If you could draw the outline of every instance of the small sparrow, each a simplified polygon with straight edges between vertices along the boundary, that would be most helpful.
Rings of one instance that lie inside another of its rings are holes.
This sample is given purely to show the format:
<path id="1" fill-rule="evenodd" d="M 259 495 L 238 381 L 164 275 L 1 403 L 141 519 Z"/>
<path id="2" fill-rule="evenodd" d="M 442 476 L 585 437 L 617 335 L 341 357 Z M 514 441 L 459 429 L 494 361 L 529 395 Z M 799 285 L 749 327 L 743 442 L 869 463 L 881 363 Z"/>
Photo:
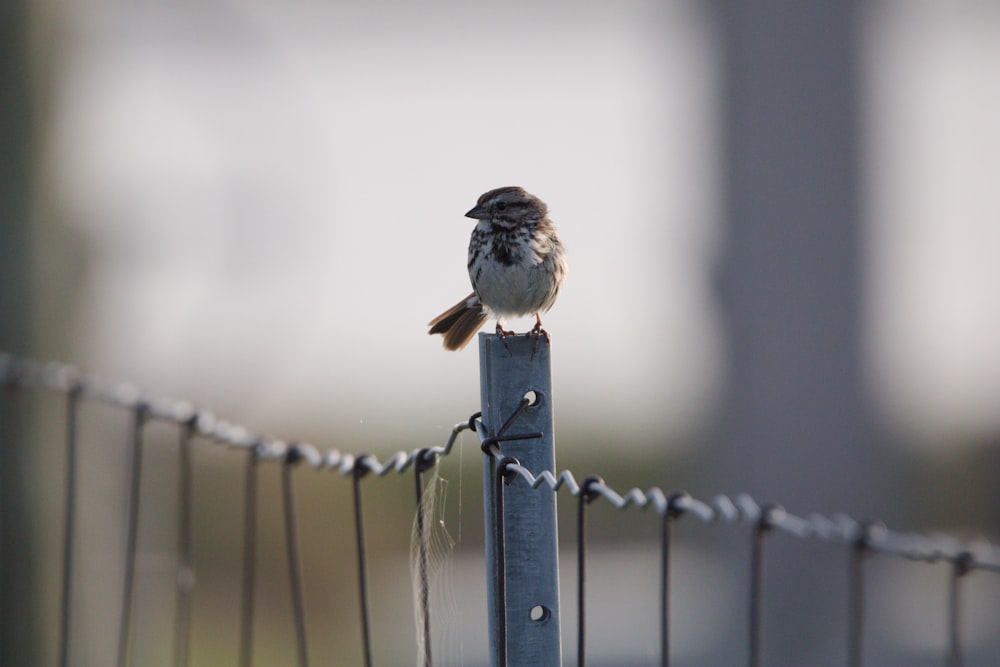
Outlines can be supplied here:
<path id="1" fill-rule="evenodd" d="M 540 313 L 549 310 L 555 301 L 567 270 L 567 264 L 563 247 L 547 214 L 547 204 L 519 187 L 502 187 L 483 194 L 475 206 L 464 215 L 478 221 L 471 235 L 468 258 L 468 269 L 474 292 L 430 322 L 430 334 L 443 333 L 445 349 L 458 350 L 465 346 L 488 319 L 497 318 L 496 332 L 502 338 L 514 333 L 502 329 L 501 320 L 506 317 L 517 317 L 534 314 L 537 321 L 531 333 L 548 341 L 548 333 L 541 327 Z"/>

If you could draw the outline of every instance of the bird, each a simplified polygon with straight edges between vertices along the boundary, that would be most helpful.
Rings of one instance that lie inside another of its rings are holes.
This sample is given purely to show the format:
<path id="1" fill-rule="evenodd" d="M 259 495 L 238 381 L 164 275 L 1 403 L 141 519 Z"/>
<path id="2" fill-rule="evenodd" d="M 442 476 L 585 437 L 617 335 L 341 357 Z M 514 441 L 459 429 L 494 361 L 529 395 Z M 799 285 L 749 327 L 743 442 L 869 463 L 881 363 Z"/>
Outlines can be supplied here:
<path id="1" fill-rule="evenodd" d="M 496 333 L 502 339 L 515 333 L 503 330 L 501 322 L 504 318 L 535 315 L 536 323 L 529 333 L 549 341 L 548 333 L 542 328 L 540 313 L 548 311 L 555 302 L 567 272 L 567 264 L 565 250 L 548 215 L 548 207 L 542 200 L 515 185 L 490 190 L 479 197 L 476 205 L 464 215 L 477 221 L 471 235 L 468 254 L 468 271 L 474 292 L 429 322 L 429 334 L 444 334 L 443 346 L 449 350 L 460 350 L 490 318 L 496 319 Z"/>

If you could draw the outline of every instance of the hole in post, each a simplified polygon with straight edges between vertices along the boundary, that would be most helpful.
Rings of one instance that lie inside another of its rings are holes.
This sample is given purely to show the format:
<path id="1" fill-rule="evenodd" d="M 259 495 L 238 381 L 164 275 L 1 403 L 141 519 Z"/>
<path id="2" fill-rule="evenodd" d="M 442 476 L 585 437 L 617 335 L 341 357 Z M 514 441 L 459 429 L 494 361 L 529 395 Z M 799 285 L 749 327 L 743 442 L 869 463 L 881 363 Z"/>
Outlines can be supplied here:
<path id="1" fill-rule="evenodd" d="M 541 400 L 541 394 L 534 390 L 530 390 L 524 394 L 523 399 L 528 400 L 528 407 L 533 407 L 538 405 Z"/>
<path id="2" fill-rule="evenodd" d="M 551 614 L 549 609 L 541 605 L 534 605 L 529 612 L 529 616 L 532 621 L 536 623 L 541 623 L 547 621 Z"/>

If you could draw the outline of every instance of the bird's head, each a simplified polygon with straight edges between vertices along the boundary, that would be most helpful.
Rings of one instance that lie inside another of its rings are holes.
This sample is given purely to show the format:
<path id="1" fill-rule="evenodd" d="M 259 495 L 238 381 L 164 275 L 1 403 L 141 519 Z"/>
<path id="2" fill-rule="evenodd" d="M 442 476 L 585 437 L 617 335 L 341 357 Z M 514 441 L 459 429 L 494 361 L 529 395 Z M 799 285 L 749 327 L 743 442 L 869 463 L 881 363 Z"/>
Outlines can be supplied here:
<path id="1" fill-rule="evenodd" d="M 487 220 L 495 224 L 506 226 L 513 226 L 526 223 L 536 222 L 547 214 L 547 207 L 541 200 L 517 186 L 508 186 L 489 191 L 480 196 L 475 207 L 466 213 L 466 217 L 481 220 Z"/>

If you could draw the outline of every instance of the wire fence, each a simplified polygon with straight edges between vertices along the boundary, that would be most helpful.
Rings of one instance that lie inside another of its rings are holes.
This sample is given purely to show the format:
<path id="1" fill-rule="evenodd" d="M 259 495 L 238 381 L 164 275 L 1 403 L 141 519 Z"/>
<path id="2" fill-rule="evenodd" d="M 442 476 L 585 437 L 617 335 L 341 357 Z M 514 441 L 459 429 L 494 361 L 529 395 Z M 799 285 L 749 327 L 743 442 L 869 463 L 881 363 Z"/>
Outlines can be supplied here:
<path id="1" fill-rule="evenodd" d="M 414 474 L 417 569 L 414 596 L 419 609 L 417 665 L 433 665 L 427 558 L 428 535 L 423 476 L 438 460 L 451 454 L 462 431 L 475 431 L 500 496 L 514 484 L 537 490 L 565 491 L 576 499 L 577 608 L 576 623 L 578 665 L 587 663 L 587 507 L 599 499 L 619 510 L 646 510 L 659 520 L 659 663 L 667 667 L 671 660 L 671 556 L 674 549 L 673 527 L 685 516 L 707 525 L 745 525 L 751 527 L 749 596 L 746 614 L 746 665 L 762 666 L 762 623 L 768 536 L 778 532 L 800 540 L 813 539 L 844 547 L 848 590 L 846 649 L 848 666 L 864 665 L 866 634 L 866 562 L 873 553 L 923 563 L 948 563 L 950 571 L 947 607 L 947 651 L 941 661 L 949 667 L 963 666 L 962 582 L 972 571 L 1000 574 L 1000 549 L 987 542 L 964 542 L 944 534 L 927 535 L 896 532 L 877 522 L 862 522 L 844 514 L 798 516 L 777 505 L 761 505 L 748 495 L 719 495 L 704 501 L 683 492 L 665 492 L 659 488 L 616 490 L 594 475 L 578 480 L 571 471 L 531 470 L 503 452 L 507 442 L 538 437 L 540 433 L 516 431 L 519 420 L 533 399 L 526 396 L 507 417 L 495 436 L 489 437 L 480 412 L 455 424 L 443 445 L 398 452 L 383 462 L 373 454 L 345 452 L 263 436 L 184 401 L 147 395 L 129 383 L 105 381 L 64 363 L 30 361 L 0 352 L 0 386 L 6 394 L 35 388 L 65 396 L 64 456 L 66 461 L 59 612 L 58 665 L 72 665 L 74 570 L 77 536 L 79 409 L 85 400 L 111 405 L 129 413 L 124 566 L 122 570 L 115 665 L 149 664 L 148 657 L 136 656 L 132 646 L 145 429 L 152 421 L 175 425 L 177 430 L 178 476 L 178 528 L 172 664 L 185 667 L 189 660 L 195 574 L 192 556 L 192 442 L 200 439 L 229 448 L 245 457 L 242 540 L 239 643 L 234 650 L 239 666 L 253 665 L 259 510 L 258 468 L 264 463 L 281 466 L 280 493 L 296 662 L 304 667 L 310 664 L 292 470 L 300 465 L 337 473 L 351 480 L 361 654 L 366 667 L 373 665 L 372 636 L 362 485 L 368 477 Z M 491 527 L 496 541 L 503 545 L 503 519 Z M 499 619 L 501 643 L 506 644 L 506 619 Z M 497 573 L 502 591 L 507 569 L 501 565 Z"/>

